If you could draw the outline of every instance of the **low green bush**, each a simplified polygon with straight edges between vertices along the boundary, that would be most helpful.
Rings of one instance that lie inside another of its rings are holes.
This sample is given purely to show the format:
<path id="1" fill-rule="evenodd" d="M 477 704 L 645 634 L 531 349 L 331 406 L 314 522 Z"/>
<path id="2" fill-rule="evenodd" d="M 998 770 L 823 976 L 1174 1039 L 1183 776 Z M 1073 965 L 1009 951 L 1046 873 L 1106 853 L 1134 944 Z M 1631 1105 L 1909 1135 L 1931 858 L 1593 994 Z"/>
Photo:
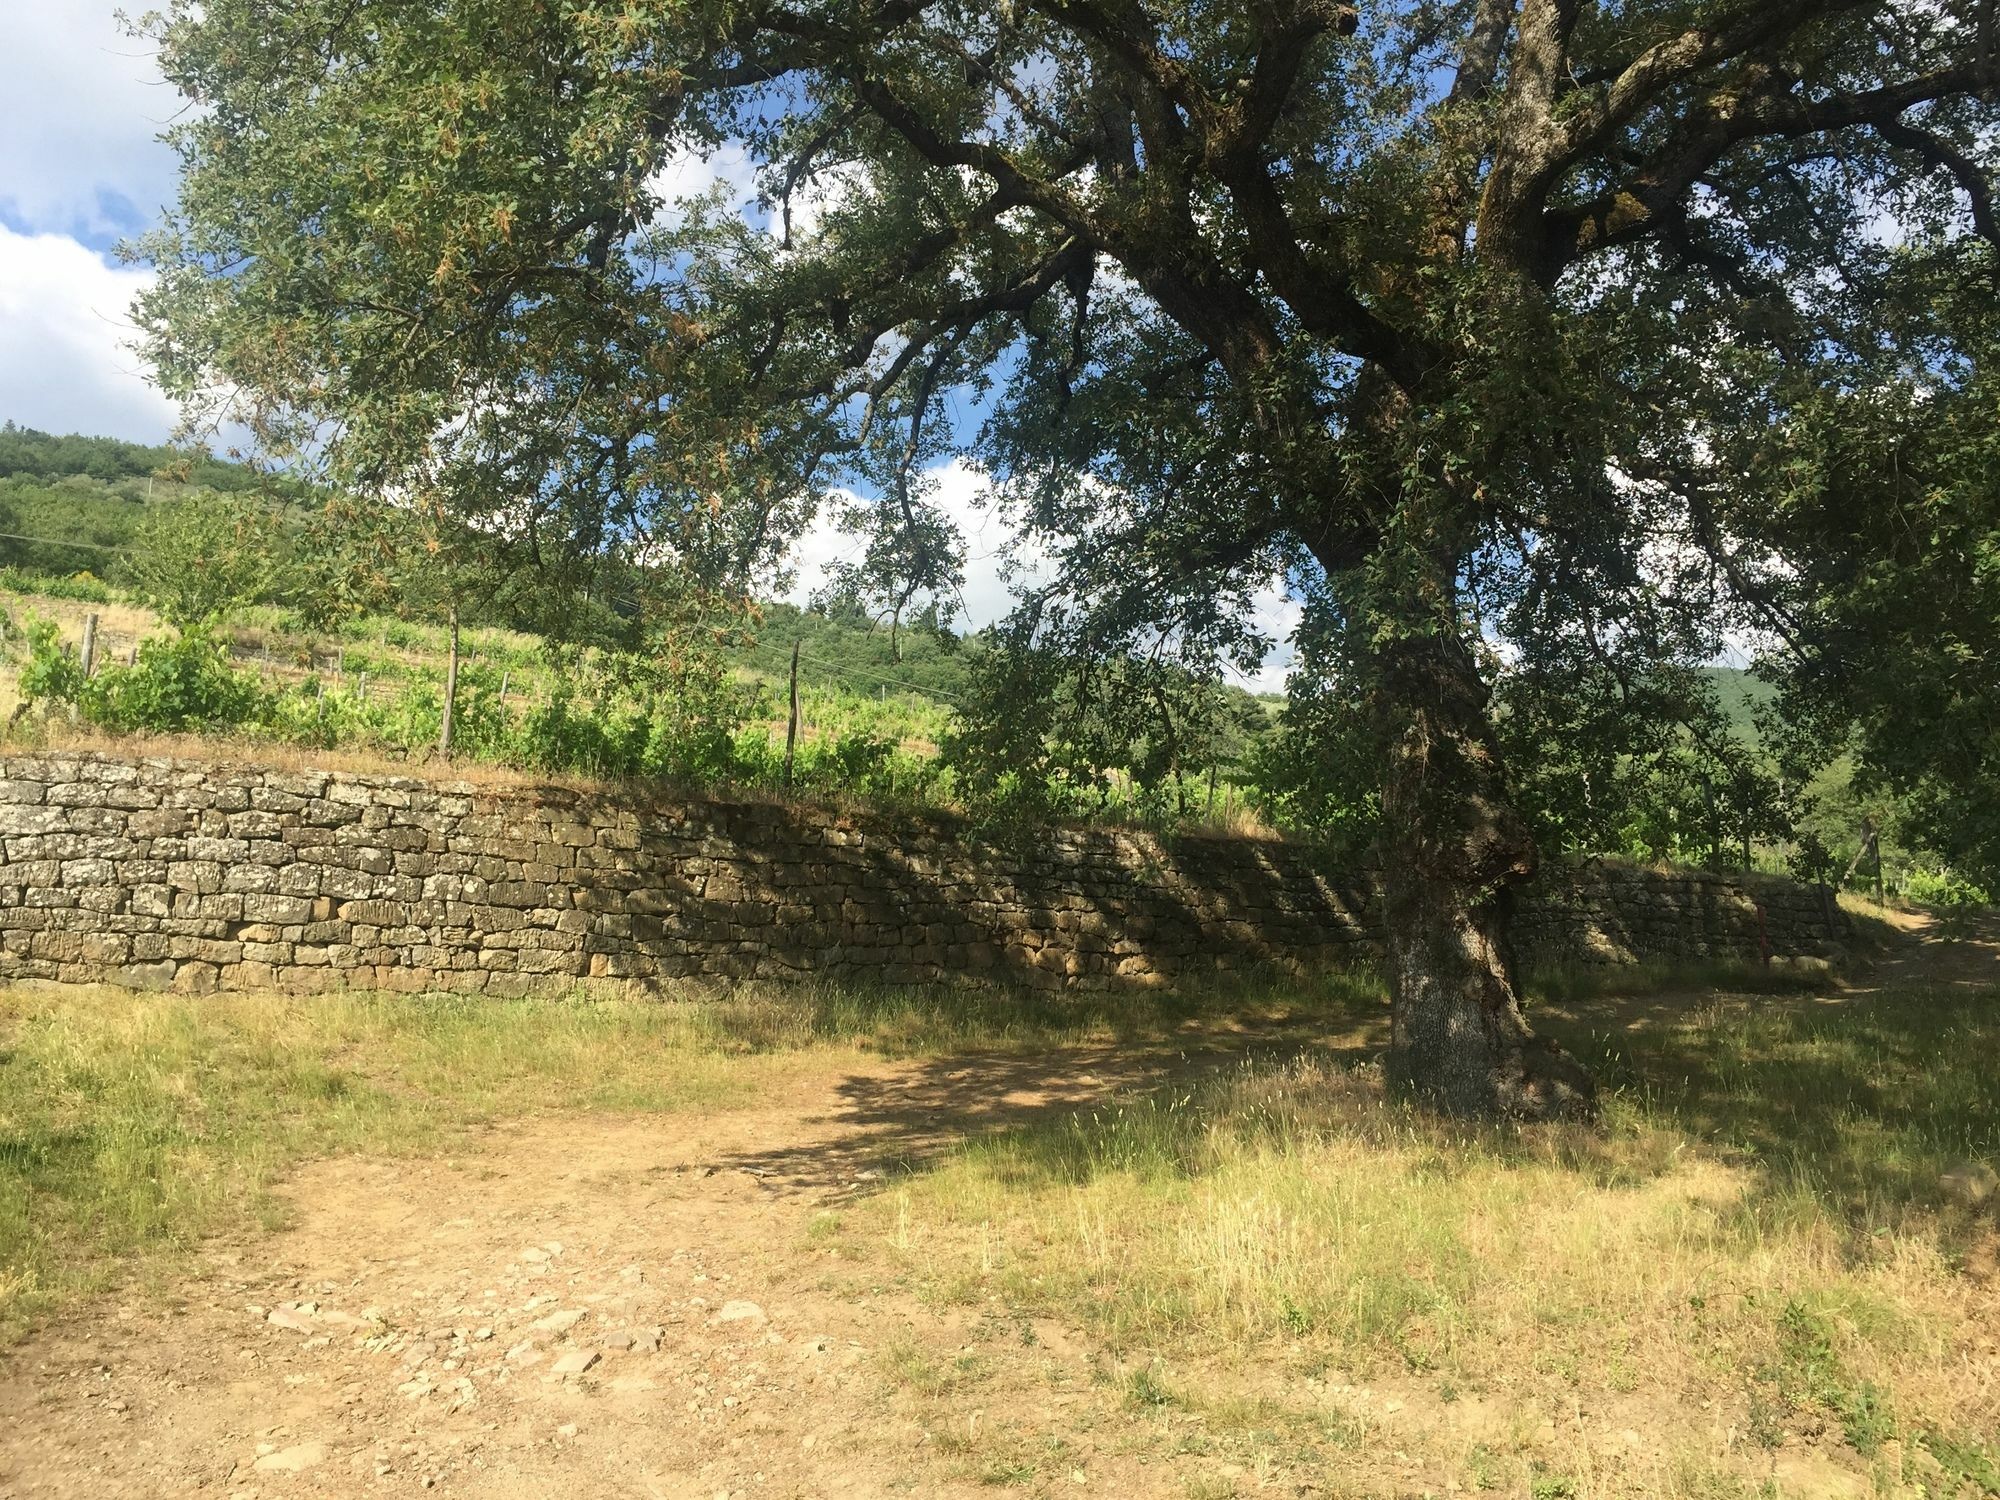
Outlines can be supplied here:
<path id="1" fill-rule="evenodd" d="M 0 568 L 0 591 L 91 603 L 109 604 L 119 597 L 110 585 L 87 571 L 66 575 L 40 573 L 9 566 Z"/>
<path id="2" fill-rule="evenodd" d="M 205 630 L 192 628 L 177 636 L 152 636 L 141 643 L 131 666 L 110 666 L 86 681 L 76 700 L 85 717 L 95 725 L 116 732 L 190 733 L 237 730 L 263 723 L 270 695 L 255 676 L 232 667 L 228 647 Z"/>
<path id="3" fill-rule="evenodd" d="M 177 635 L 154 636 L 142 642 L 131 665 L 110 665 L 87 677 L 81 661 L 62 642 L 55 622 L 31 616 L 25 624 L 27 651 L 18 686 L 24 703 L 68 710 L 90 724 L 114 732 L 176 733 L 238 730 L 264 721 L 270 696 L 256 677 L 231 666 L 227 646 L 205 630 L 192 629 Z"/>

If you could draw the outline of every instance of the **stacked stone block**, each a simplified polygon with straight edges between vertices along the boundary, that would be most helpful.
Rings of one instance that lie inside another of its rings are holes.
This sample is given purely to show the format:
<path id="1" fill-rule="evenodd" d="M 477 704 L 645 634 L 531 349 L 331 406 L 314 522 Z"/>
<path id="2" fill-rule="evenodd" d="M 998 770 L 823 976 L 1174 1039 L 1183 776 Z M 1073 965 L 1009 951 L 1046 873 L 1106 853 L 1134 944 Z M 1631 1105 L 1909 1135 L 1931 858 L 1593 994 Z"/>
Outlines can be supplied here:
<path id="1" fill-rule="evenodd" d="M 1161 837 L 1118 829 L 1047 829 L 995 841 L 953 818 L 863 814 L 745 799 L 673 800 L 625 790 L 509 785 L 52 752 L 0 758 L 0 978 L 101 982 L 198 992 L 276 987 L 304 993 L 342 986 L 516 995 L 571 983 L 856 977 L 898 984 L 1001 979 L 1052 989 L 1159 983 L 1181 974 L 1276 964 L 1301 969 L 1353 960 L 1374 938 L 1370 883 L 1326 867 L 1311 848 L 1270 840 Z M 1618 868 L 1547 882 L 1522 923 L 1537 952 L 1614 963 L 1649 957 L 1823 953 L 1844 934 L 1815 893 L 1792 885 Z"/>

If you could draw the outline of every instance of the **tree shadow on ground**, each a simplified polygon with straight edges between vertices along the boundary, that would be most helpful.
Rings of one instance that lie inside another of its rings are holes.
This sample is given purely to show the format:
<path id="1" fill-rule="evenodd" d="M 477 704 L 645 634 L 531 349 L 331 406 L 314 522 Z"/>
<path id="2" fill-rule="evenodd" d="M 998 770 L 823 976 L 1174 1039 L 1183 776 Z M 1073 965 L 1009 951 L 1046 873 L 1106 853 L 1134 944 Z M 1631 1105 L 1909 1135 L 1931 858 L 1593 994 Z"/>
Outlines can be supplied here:
<path id="1" fill-rule="evenodd" d="M 1797 1201 L 1802 1194 L 1859 1235 L 1901 1210 L 1946 1207 L 1939 1173 L 1954 1162 L 2000 1159 L 2000 1075 L 1979 1060 L 2000 1055 L 2000 991 L 1954 981 L 1931 985 L 1921 967 L 1807 993 L 1775 980 L 1764 995 L 1668 986 L 1649 993 L 1599 994 L 1536 1007 L 1536 1024 L 1587 1062 L 1605 1090 L 1614 1126 L 1598 1132 L 1433 1123 L 1440 1161 L 1560 1159 L 1599 1181 L 1639 1184 L 1675 1168 L 1676 1153 L 1632 1149 L 1632 1132 L 1689 1139 L 1752 1170 L 1756 1199 Z M 889 1172 L 918 1170 L 972 1141 L 1070 1126 L 1115 1099 L 1188 1090 L 1226 1114 L 1230 1099 L 1205 1085 L 1247 1062 L 1284 1063 L 1308 1053 L 1335 1076 L 1377 1056 L 1388 1041 L 1387 1005 L 1351 995 L 1268 1014 L 1191 1013 L 1157 1030 L 1026 1052 L 965 1049 L 915 1059 L 899 1069 L 858 1071 L 837 1083 L 828 1134 L 808 1146 L 779 1141 L 716 1163 L 754 1173 L 773 1187 L 826 1196 L 867 1191 Z M 1344 1089 L 1341 1106 L 1320 1127 L 1368 1136 L 1389 1126 L 1422 1129 L 1371 1085 Z"/>
<path id="2" fill-rule="evenodd" d="M 1915 986 L 1798 997 L 1704 996 L 1675 1016 L 1665 996 L 1639 1008 L 1625 1003 L 1596 1014 L 1585 1004 L 1548 1019 L 1545 1028 L 1584 1060 L 1643 1123 L 1673 1129 L 1752 1167 L 1765 1197 L 1808 1198 L 1855 1233 L 1870 1233 L 1903 1209 L 1949 1208 L 1939 1175 L 1952 1164 L 2000 1158 L 2000 1076 L 1984 1061 L 2000 1054 L 2000 989 Z"/>
<path id="3" fill-rule="evenodd" d="M 836 1109 L 823 1119 L 841 1133 L 805 1146 L 784 1142 L 720 1159 L 715 1165 L 752 1172 L 772 1187 L 811 1192 L 855 1191 L 891 1171 L 913 1171 L 972 1140 L 1060 1123 L 1113 1099 L 1173 1086 L 1190 1087 L 1251 1061 L 1291 1059 L 1306 1049 L 1356 1064 L 1378 1053 L 1388 1040 L 1387 1006 L 1355 1007 L 1329 1014 L 1315 1011 L 1189 1022 L 1170 1034 L 1075 1045 L 1024 1054 L 969 1050 L 920 1059 L 892 1073 L 856 1072 L 835 1085 Z"/>

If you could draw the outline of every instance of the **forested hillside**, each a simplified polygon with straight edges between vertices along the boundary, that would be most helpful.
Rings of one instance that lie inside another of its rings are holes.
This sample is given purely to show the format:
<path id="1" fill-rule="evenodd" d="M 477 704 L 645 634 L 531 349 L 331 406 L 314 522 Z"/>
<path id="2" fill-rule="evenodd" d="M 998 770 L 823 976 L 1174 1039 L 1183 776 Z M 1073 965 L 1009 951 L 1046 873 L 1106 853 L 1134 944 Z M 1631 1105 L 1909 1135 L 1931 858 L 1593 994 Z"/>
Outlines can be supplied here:
<path id="1" fill-rule="evenodd" d="M 57 436 L 7 423 L 0 427 L 0 566 L 60 579 L 81 573 L 112 582 L 124 579 L 137 534 L 150 504 L 169 504 L 198 492 L 291 494 L 292 488 L 276 478 L 224 460 L 189 455 L 176 449 L 77 435 Z"/>

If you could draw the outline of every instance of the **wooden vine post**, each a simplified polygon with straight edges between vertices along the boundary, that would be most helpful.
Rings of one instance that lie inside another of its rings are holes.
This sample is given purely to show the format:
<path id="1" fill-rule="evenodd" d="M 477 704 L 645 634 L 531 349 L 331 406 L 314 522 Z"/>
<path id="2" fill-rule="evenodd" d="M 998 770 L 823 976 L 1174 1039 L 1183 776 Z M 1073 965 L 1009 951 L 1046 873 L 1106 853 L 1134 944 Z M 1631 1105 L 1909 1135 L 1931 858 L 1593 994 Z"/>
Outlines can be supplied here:
<path id="1" fill-rule="evenodd" d="M 792 786 L 795 750 L 800 715 L 799 708 L 798 672 L 800 653 L 800 641 L 795 638 L 790 661 L 789 711 L 783 772 L 783 784 L 788 791 Z"/>

